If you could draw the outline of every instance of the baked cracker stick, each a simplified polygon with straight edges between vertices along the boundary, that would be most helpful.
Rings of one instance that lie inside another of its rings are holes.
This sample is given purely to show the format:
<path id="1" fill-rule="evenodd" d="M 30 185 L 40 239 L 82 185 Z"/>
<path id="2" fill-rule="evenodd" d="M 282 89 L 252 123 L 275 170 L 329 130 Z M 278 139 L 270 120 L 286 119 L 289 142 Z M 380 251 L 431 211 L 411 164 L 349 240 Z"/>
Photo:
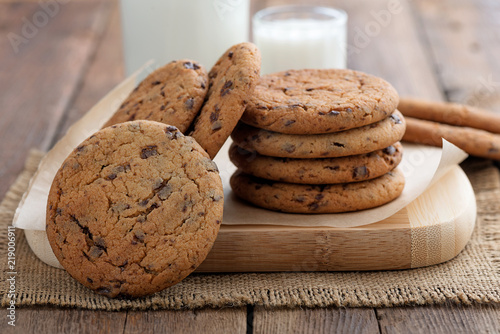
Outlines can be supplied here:
<path id="1" fill-rule="evenodd" d="M 448 124 L 485 130 L 491 132 L 500 134 L 500 115 L 479 108 L 453 103 L 428 101 L 410 98 L 402 98 L 399 103 L 398 109 L 406 116 Z"/>
<path id="2" fill-rule="evenodd" d="M 405 117 L 407 127 L 403 140 L 405 141 L 441 147 L 442 142 L 441 138 L 445 139 L 472 155 L 491 159 L 500 160 L 500 135 L 493 134 L 485 131 L 471 128 L 454 126 L 423 120 L 417 119 L 410 117 Z"/>

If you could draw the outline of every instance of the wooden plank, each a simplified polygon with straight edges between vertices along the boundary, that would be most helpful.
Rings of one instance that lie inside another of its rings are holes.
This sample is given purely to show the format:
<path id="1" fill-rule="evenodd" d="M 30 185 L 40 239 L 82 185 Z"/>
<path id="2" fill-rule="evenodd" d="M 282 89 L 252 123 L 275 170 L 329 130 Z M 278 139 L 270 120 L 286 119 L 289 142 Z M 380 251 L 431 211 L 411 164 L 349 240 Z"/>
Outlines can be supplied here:
<path id="1" fill-rule="evenodd" d="M 381 333 L 448 333 L 452 334 L 459 333 L 498 333 L 500 326 L 500 305 L 483 305 L 467 306 L 450 304 L 439 306 L 427 306 L 388 308 L 382 308 L 376 310 L 378 320 L 380 325 Z"/>
<path id="2" fill-rule="evenodd" d="M 35 307 L 16 309 L 16 314 L 15 328 L 7 324 L 7 311 L 4 307 L 0 311 L 0 315 L 2 322 L 0 325 L 0 332 L 5 334 L 16 333 L 30 334 L 47 333 L 66 333 L 70 334 L 89 333 L 121 333 L 124 329 L 127 312 L 112 312 L 88 310 L 64 308 L 40 307 Z"/>
<path id="3" fill-rule="evenodd" d="M 1 92 L 0 107 L 2 119 L 0 123 L 0 149 L 2 156 L 0 163 L 0 176 L 4 180 L 13 180 L 22 168 L 27 151 L 34 147 L 47 150 L 59 122 L 71 100 L 85 70 L 89 57 L 94 49 L 97 37 L 102 32 L 103 24 L 107 19 L 108 3 L 98 0 L 91 0 L 86 2 L 68 3 L 60 6 L 58 13 L 51 17 L 37 4 L 27 3 L 0 3 L 0 21 L 2 25 L 0 32 L 0 87 Z M 11 181 L 0 182 L 0 198 L 4 195 Z M 10 43 L 16 38 L 23 38 L 23 43 Z M 26 32 L 30 23 L 35 27 L 31 33 Z M 38 22 L 39 28 L 33 25 Z"/>
<path id="4" fill-rule="evenodd" d="M 124 71 L 124 65 L 122 51 L 122 39 L 120 19 L 119 1 L 111 1 L 111 11 L 104 35 L 97 46 L 97 49 L 88 70 L 84 73 L 83 82 L 76 95 L 75 99 L 64 116 L 62 123 L 54 137 L 53 144 L 62 137 L 70 126 L 79 119 L 104 96 L 125 78 Z"/>
<path id="5" fill-rule="evenodd" d="M 451 0 L 438 1 L 428 0 L 417 0 L 415 4 L 415 8 L 419 15 L 422 29 L 429 43 L 429 51 L 433 58 L 440 82 L 448 100 L 480 107 L 494 111 L 500 112 L 500 63 L 497 58 L 500 53 L 500 5 L 499 1 Z"/>
<path id="6" fill-rule="evenodd" d="M 138 312 L 129 311 L 127 315 L 126 325 L 123 334 L 127 334 L 138 333 L 142 334 L 155 333 L 202 333 L 246 333 L 247 328 L 246 319 L 246 308 L 227 308 L 223 309 L 207 309 L 183 311 L 160 311 Z"/>
<path id="7" fill-rule="evenodd" d="M 252 329 L 254 334 L 267 333 L 309 333 L 313 334 L 328 333 L 347 333 L 351 334 L 364 333 L 379 333 L 377 321 L 374 310 L 367 308 L 329 308 L 307 309 L 270 309 L 259 306 L 254 309 Z"/>

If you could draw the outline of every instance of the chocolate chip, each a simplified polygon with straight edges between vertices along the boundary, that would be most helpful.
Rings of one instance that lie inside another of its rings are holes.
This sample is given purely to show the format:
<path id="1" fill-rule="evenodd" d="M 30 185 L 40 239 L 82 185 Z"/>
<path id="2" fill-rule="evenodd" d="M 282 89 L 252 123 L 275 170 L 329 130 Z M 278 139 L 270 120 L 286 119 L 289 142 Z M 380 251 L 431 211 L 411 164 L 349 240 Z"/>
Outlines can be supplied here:
<path id="1" fill-rule="evenodd" d="M 166 127 L 166 131 L 175 132 L 173 131 L 178 131 L 178 129 L 174 126 L 169 125 Z"/>
<path id="2" fill-rule="evenodd" d="M 230 80 L 228 80 L 224 85 L 220 93 L 221 97 L 225 96 L 226 94 L 230 93 L 230 92 L 233 88 L 233 82 Z"/>
<path id="3" fill-rule="evenodd" d="M 82 152 L 84 150 L 85 146 L 83 145 L 81 145 L 76 148 L 77 152 Z"/>
<path id="4" fill-rule="evenodd" d="M 369 172 L 366 166 L 358 166 L 360 167 L 356 167 L 353 171 L 353 178 L 355 179 L 364 178 L 369 176 Z"/>
<path id="5" fill-rule="evenodd" d="M 204 89 L 206 88 L 206 86 L 205 82 L 202 82 L 201 84 L 201 88 Z"/>
<path id="6" fill-rule="evenodd" d="M 319 208 L 319 204 L 316 202 L 314 202 L 310 204 L 309 203 L 308 208 L 313 211 L 318 209 Z"/>
<path id="7" fill-rule="evenodd" d="M 99 287 L 96 291 L 97 293 L 105 295 L 109 295 L 111 293 L 111 289 L 108 287 Z"/>
<path id="8" fill-rule="evenodd" d="M 135 230 L 134 233 L 134 238 L 141 242 L 143 242 L 145 238 L 146 235 L 145 234 L 142 230 Z"/>
<path id="9" fill-rule="evenodd" d="M 189 110 L 191 110 L 193 108 L 194 104 L 194 99 L 192 98 L 188 98 L 190 99 L 187 99 L 185 103 L 185 107 Z"/>
<path id="10" fill-rule="evenodd" d="M 160 177 L 159 177 L 155 179 L 153 185 L 153 190 L 156 190 L 163 186 L 163 184 L 164 180 Z"/>
<path id="11" fill-rule="evenodd" d="M 222 123 L 219 121 L 215 121 L 217 122 L 213 122 L 212 127 L 211 127 L 213 131 L 216 131 L 221 129 L 222 127 Z"/>
<path id="12" fill-rule="evenodd" d="M 332 170 L 333 171 L 337 171 L 341 168 L 338 166 L 325 166 L 324 169 Z"/>
<path id="13" fill-rule="evenodd" d="M 383 151 L 385 154 L 392 155 L 396 152 L 396 150 L 394 146 L 390 146 L 386 148 Z"/>
<path id="14" fill-rule="evenodd" d="M 285 126 L 290 126 L 290 125 L 295 123 L 297 121 L 293 120 L 286 120 L 285 122 Z"/>
<path id="15" fill-rule="evenodd" d="M 195 70 L 199 69 L 201 67 L 197 64 L 192 62 L 184 62 L 183 65 L 186 69 L 190 69 Z"/>
<path id="16" fill-rule="evenodd" d="M 228 54 L 228 58 L 231 59 L 233 57 L 233 53 L 231 50 Z"/>
<path id="17" fill-rule="evenodd" d="M 335 110 L 331 110 L 329 113 L 329 115 L 331 115 L 336 116 L 340 114 L 340 112 Z"/>
<path id="18" fill-rule="evenodd" d="M 160 107 L 160 111 L 164 111 L 166 108 L 166 106 L 165 105 L 161 105 Z"/>
<path id="19" fill-rule="evenodd" d="M 160 94 L 161 96 L 165 98 L 165 92 L 162 90 Z"/>
<path id="20" fill-rule="evenodd" d="M 91 278 L 87 277 L 87 281 L 92 284 L 93 282 L 93 280 Z"/>
<path id="21" fill-rule="evenodd" d="M 399 116 L 395 114 L 392 114 L 390 117 L 392 121 L 396 124 L 401 124 L 402 122 Z"/>
<path id="22" fill-rule="evenodd" d="M 305 199 L 303 196 L 299 196 L 293 199 L 295 202 L 302 203 L 306 200 Z"/>
<path id="23" fill-rule="evenodd" d="M 62 213 L 62 209 L 58 208 L 56 210 L 56 215 L 61 215 Z"/>
<path id="24" fill-rule="evenodd" d="M 158 196 L 161 200 L 165 200 L 172 194 L 173 190 L 171 186 L 167 184 L 158 192 Z"/>
<path id="25" fill-rule="evenodd" d="M 354 111 L 350 108 L 347 108 L 346 111 L 348 112 L 352 112 Z"/>
<path id="26" fill-rule="evenodd" d="M 109 175 L 105 178 L 108 180 L 112 180 L 116 179 L 117 175 L 113 173 Z"/>
<path id="27" fill-rule="evenodd" d="M 150 199 L 146 199 L 144 200 L 139 202 L 139 206 L 143 206 L 144 207 L 148 204 L 149 200 Z"/>
<path id="28" fill-rule="evenodd" d="M 314 88 L 308 88 L 305 90 L 309 92 L 314 90 Z"/>
<path id="29" fill-rule="evenodd" d="M 346 146 L 344 144 L 336 142 L 333 142 L 332 145 L 334 145 L 334 146 L 343 148 Z"/>
<path id="30" fill-rule="evenodd" d="M 130 208 L 130 205 L 129 205 L 125 203 L 118 203 L 111 207 L 114 212 L 120 213 Z"/>
<path id="31" fill-rule="evenodd" d="M 98 236 L 95 236 L 93 239 L 96 246 L 102 248 L 102 249 L 106 249 L 106 245 L 105 241 L 102 237 Z"/>
<path id="32" fill-rule="evenodd" d="M 91 246 L 89 250 L 89 254 L 88 255 L 93 258 L 97 258 L 101 256 L 104 252 L 104 250 L 96 246 Z"/>
<path id="33" fill-rule="evenodd" d="M 315 196 L 315 200 L 319 201 L 324 198 L 324 195 L 322 194 L 318 194 Z"/>
<path id="34" fill-rule="evenodd" d="M 219 117 L 219 113 L 217 112 L 212 112 L 210 115 L 210 121 L 213 122 L 217 121 Z"/>
<path id="35" fill-rule="evenodd" d="M 296 149 L 295 145 L 288 143 L 287 143 L 282 146 L 282 149 L 289 153 L 293 153 Z"/>
<path id="36" fill-rule="evenodd" d="M 223 197 L 219 195 L 216 195 L 212 196 L 212 198 L 213 202 L 217 202 L 221 200 L 222 198 Z"/>
<path id="37" fill-rule="evenodd" d="M 155 86 L 161 84 L 161 82 L 159 81 L 154 81 L 153 83 L 152 81 L 152 86 Z"/>
<path id="38" fill-rule="evenodd" d="M 158 154 L 156 145 L 151 145 L 144 148 L 143 148 L 140 155 L 142 159 L 146 159 L 152 156 L 154 156 Z"/>

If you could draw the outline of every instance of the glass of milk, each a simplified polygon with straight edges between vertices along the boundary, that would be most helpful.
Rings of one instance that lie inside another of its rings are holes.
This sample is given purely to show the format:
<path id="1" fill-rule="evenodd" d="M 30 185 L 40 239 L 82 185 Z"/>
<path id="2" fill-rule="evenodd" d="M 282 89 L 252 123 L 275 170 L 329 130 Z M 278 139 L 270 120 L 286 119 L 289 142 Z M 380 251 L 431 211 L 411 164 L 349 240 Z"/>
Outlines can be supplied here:
<path id="1" fill-rule="evenodd" d="M 262 56 L 262 66 L 261 73 L 264 74 L 291 69 L 316 68 L 346 68 L 347 15 L 345 11 L 333 8 L 303 5 L 291 5 L 266 8 L 256 13 L 253 18 L 253 41 L 260 49 Z"/>
<path id="2" fill-rule="evenodd" d="M 219 57 L 231 46 L 238 43 L 248 41 L 249 37 L 249 15 L 250 0 L 120 0 L 124 48 L 125 68 L 128 76 L 149 60 L 154 59 L 156 68 L 176 59 L 188 58 L 199 62 L 209 70 Z"/>

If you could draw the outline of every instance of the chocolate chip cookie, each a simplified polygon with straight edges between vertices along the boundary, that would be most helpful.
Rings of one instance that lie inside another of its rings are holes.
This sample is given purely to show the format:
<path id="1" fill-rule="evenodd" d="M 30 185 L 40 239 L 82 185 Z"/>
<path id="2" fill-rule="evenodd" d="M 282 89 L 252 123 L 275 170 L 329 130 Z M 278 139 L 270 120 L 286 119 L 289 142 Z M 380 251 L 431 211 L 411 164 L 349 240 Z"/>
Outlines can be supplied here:
<path id="1" fill-rule="evenodd" d="M 243 172 L 261 178 L 283 182 L 305 184 L 330 184 L 356 182 L 372 179 L 383 175 L 397 167 L 402 158 L 403 149 L 401 144 L 398 142 L 383 149 L 365 154 L 346 157 L 332 158 L 302 159 L 284 158 L 280 158 L 265 156 L 243 149 L 233 143 L 229 151 L 230 160 Z"/>
<path id="2" fill-rule="evenodd" d="M 404 189 L 404 176 L 397 168 L 396 169 L 376 179 L 359 182 L 328 185 L 308 185 L 276 182 L 251 176 L 238 171 L 232 176 L 230 181 L 232 189 L 237 196 L 255 205 L 272 210 L 294 213 L 336 213 L 363 210 L 386 204 L 399 196 Z"/>
<path id="3" fill-rule="evenodd" d="M 241 120 L 247 124 L 271 131 L 289 134 L 318 134 L 335 132 L 359 127 L 379 121 L 391 114 L 396 108 L 398 104 L 398 94 L 390 84 L 380 78 L 356 71 L 341 69 L 307 69 L 303 70 L 291 70 L 263 76 L 260 80 Z"/>
<path id="4" fill-rule="evenodd" d="M 151 121 L 135 121 L 118 124 L 101 130 L 87 139 L 70 154 L 57 173 L 50 190 L 47 207 L 47 237 L 58 260 L 71 276 L 87 287 L 109 297 L 138 297 L 154 293 L 179 282 L 194 270 L 206 257 L 216 238 L 222 218 L 223 208 L 223 196 L 222 185 L 217 168 L 205 152 L 191 137 L 185 136 L 174 127 Z"/>
<path id="5" fill-rule="evenodd" d="M 132 120 L 147 120 L 156 121 L 175 126 L 183 133 L 188 129 L 201 107 L 208 90 L 208 75 L 203 66 L 192 60 L 184 59 L 171 62 L 156 70 L 140 83 L 134 91 L 127 97 L 118 110 L 104 126 L 104 127 Z"/>
<path id="6" fill-rule="evenodd" d="M 405 132 L 405 120 L 399 111 L 395 111 L 392 115 L 378 122 L 357 128 L 334 133 L 311 135 L 302 135 L 284 134 L 260 129 L 240 123 L 232 134 L 233 141 L 244 149 L 257 152 L 262 155 L 287 158 L 326 158 L 339 157 L 362 154 L 385 148 L 400 140 Z"/>
<path id="7" fill-rule="evenodd" d="M 250 43 L 242 43 L 231 47 L 224 53 L 211 70 L 209 74 L 209 89 L 206 100 L 199 115 L 195 120 L 194 129 L 190 135 L 210 154 L 213 159 L 231 133 L 244 111 L 248 101 L 254 90 L 259 78 L 261 59 L 260 53 L 256 46 Z"/>

